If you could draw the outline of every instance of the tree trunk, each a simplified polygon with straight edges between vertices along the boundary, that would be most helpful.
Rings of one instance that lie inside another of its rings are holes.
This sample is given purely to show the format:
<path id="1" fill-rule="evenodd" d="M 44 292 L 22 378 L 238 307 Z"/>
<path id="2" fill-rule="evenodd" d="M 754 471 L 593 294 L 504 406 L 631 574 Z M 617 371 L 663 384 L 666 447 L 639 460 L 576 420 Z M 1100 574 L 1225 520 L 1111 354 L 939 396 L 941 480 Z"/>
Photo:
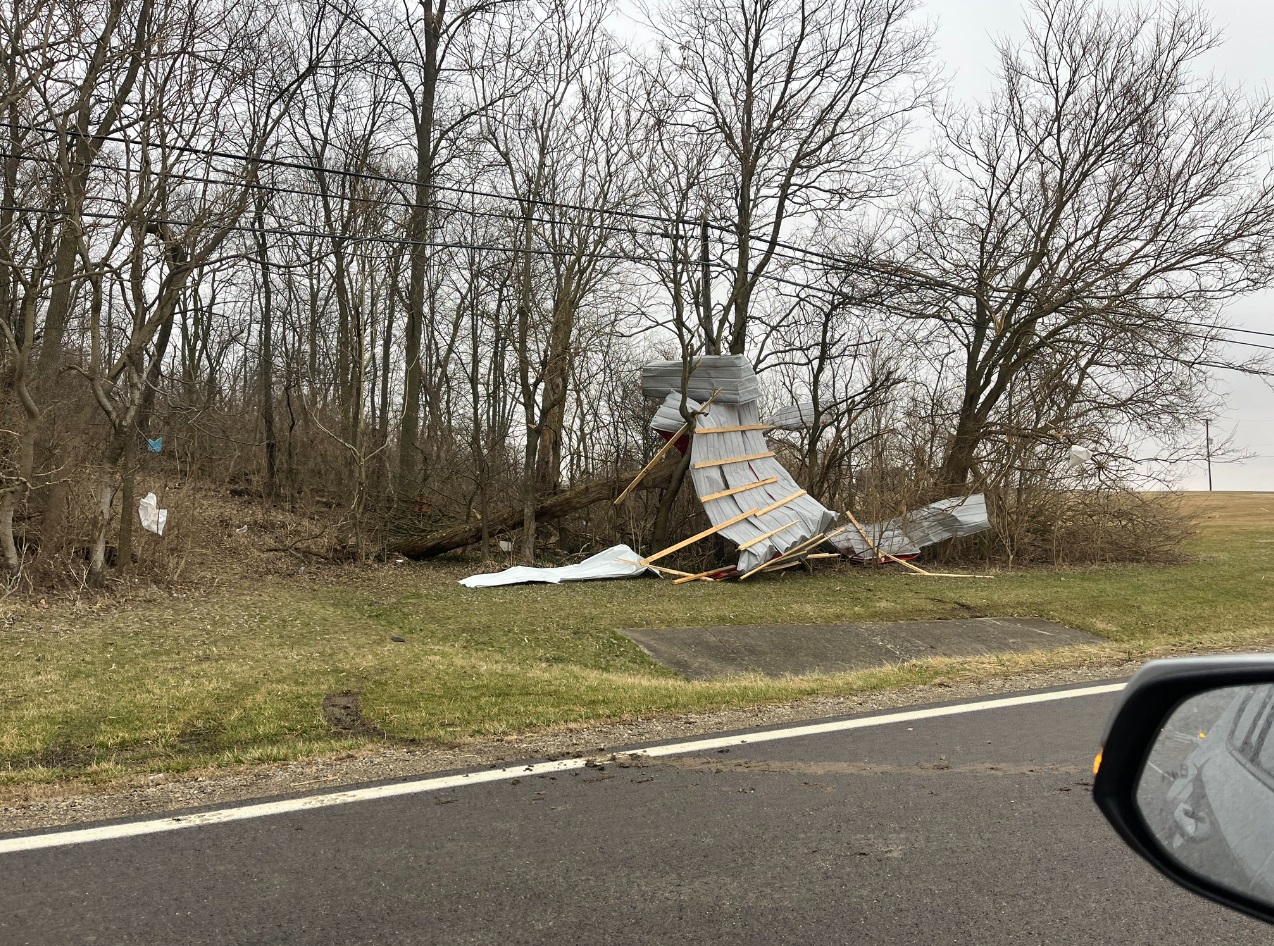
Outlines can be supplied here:
<path id="1" fill-rule="evenodd" d="M 573 278 L 568 266 L 555 308 L 551 329 L 539 430 L 539 446 L 537 451 L 535 476 L 540 496 L 557 491 L 561 484 L 562 435 L 569 384 L 573 367 L 572 344 L 575 315 Z"/>
<path id="2" fill-rule="evenodd" d="M 137 438 L 135 432 L 130 432 L 124 452 L 123 461 L 121 491 L 121 514 L 117 542 L 116 568 L 121 574 L 131 570 L 135 516 L 135 479 L 137 464 Z"/>
<path id="3" fill-rule="evenodd" d="M 691 452 L 688 444 L 686 450 L 679 460 L 671 475 L 669 485 L 661 497 L 655 519 L 651 543 L 656 547 L 666 547 L 672 511 L 690 466 Z"/>

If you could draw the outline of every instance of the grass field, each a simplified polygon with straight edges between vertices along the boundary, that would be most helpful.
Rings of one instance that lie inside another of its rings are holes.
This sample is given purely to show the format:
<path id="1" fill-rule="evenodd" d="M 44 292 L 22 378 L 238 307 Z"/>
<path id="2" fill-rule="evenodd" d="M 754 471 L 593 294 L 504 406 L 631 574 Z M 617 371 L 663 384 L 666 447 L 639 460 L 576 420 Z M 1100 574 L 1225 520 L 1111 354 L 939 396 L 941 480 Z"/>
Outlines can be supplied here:
<path id="1" fill-rule="evenodd" d="M 792 571 L 748 583 L 674 585 L 654 580 L 468 590 L 454 583 L 464 572 L 453 566 L 403 565 L 247 580 L 182 597 L 159 591 L 95 606 L 0 604 L 0 785 L 74 778 L 107 781 L 129 774 L 314 756 L 379 741 L 451 743 L 566 724 L 729 707 L 954 679 L 995 676 L 1037 667 L 1077 666 L 1169 652 L 1261 647 L 1274 642 L 1274 494 L 1218 494 L 1199 498 L 1201 531 L 1191 545 L 1191 564 L 1002 572 L 990 580 L 920 578 L 898 571 L 828 566 L 813 576 Z M 654 663 L 616 631 L 630 627 L 912 619 L 972 614 L 1050 618 L 1101 636 L 1107 644 L 1043 654 L 923 662 L 848 675 L 775 681 L 754 677 L 690 684 Z M 325 696 L 359 693 L 363 718 L 355 733 L 333 731 L 322 710 Z"/>

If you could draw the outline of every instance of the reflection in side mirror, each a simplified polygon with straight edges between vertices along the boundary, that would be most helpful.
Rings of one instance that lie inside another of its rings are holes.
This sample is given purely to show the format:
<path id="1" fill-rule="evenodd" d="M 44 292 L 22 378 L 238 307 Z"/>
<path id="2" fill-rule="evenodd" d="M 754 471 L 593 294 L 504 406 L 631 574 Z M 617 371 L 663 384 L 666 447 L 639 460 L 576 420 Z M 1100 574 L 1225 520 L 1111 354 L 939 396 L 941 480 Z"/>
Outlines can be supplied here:
<path id="1" fill-rule="evenodd" d="M 1181 701 L 1157 734 L 1137 781 L 1136 806 L 1166 856 L 1187 872 L 1274 907 L 1274 713 L 1274 684 L 1210 689 Z"/>

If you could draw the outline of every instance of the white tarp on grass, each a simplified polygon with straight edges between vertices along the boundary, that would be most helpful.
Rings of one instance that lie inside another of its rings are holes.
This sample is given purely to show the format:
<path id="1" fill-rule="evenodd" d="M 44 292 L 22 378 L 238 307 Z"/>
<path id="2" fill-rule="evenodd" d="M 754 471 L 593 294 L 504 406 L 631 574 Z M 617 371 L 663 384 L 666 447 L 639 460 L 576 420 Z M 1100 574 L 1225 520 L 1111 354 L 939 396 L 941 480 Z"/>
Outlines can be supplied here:
<path id="1" fill-rule="evenodd" d="M 594 555 L 575 565 L 552 567 L 515 566 L 500 572 L 475 575 L 459 581 L 462 585 L 472 588 L 479 588 L 528 583 L 554 583 L 635 577 L 655 570 L 640 564 L 641 556 L 626 545 L 620 544 Z"/>

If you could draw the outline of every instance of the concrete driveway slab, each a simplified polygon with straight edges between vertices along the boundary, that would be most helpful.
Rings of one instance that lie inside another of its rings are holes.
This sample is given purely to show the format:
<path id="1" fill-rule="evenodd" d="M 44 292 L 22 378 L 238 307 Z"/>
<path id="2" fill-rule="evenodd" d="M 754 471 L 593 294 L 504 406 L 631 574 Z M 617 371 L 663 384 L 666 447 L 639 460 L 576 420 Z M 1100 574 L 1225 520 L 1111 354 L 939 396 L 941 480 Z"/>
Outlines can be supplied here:
<path id="1" fill-rule="evenodd" d="M 657 661 L 696 681 L 756 672 L 768 676 L 834 674 L 935 657 L 962 657 L 1004 652 L 1021 652 L 1103 642 L 1093 635 L 1043 619 L 986 617 L 921 621 L 808 625 L 754 625 L 636 629 L 622 632 Z"/>

